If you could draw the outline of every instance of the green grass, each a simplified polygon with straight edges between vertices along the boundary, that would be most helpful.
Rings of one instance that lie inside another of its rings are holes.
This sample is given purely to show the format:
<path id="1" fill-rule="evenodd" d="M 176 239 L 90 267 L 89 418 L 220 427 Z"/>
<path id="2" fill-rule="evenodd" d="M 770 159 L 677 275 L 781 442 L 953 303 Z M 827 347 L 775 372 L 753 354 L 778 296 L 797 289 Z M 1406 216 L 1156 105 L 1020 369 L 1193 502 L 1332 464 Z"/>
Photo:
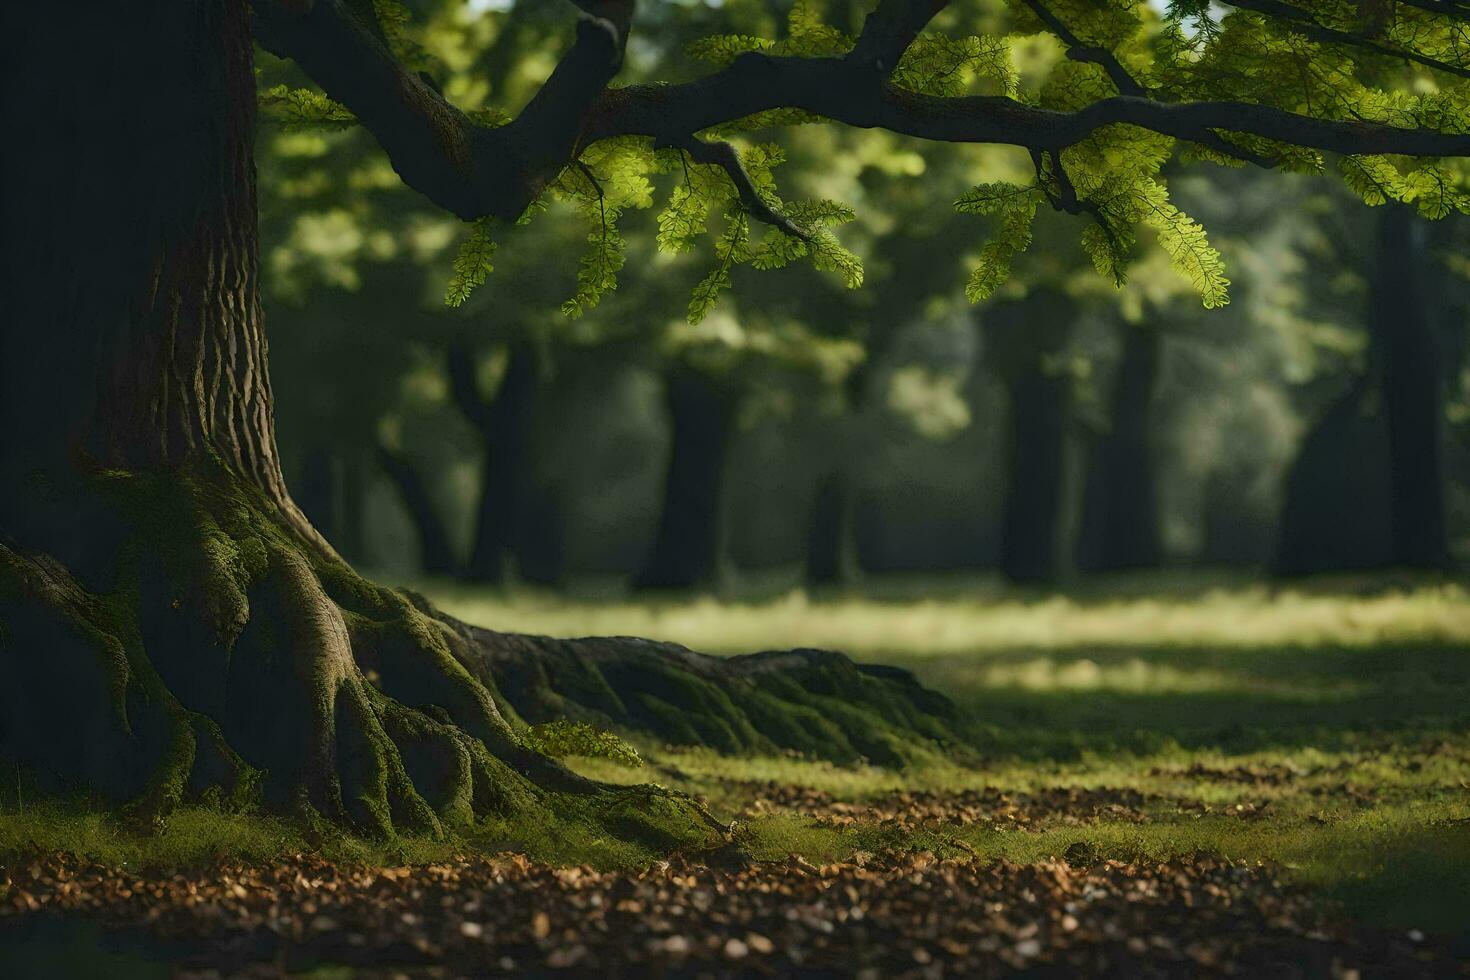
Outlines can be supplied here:
<path id="1" fill-rule="evenodd" d="M 507 630 L 562 636 L 633 635 L 668 640 L 711 653 L 736 653 L 769 648 L 814 647 L 843 650 L 861 659 L 885 657 L 906 662 L 950 655 L 971 656 L 1020 650 L 1070 653 L 1086 649 L 1143 650 L 1200 647 L 1225 650 L 1316 647 L 1370 649 L 1386 645 L 1470 643 L 1470 593 L 1459 584 L 1429 583 L 1407 588 L 1379 587 L 1373 583 L 1329 581 L 1278 589 L 1259 583 L 1229 584 L 1195 576 L 1115 578 L 1068 594 L 1043 594 L 1001 589 L 986 579 L 876 581 L 870 594 L 835 596 L 819 601 L 800 591 L 749 601 L 724 602 L 708 597 L 620 601 L 577 601 L 539 590 L 492 591 L 440 582 L 414 584 L 446 611 L 465 620 Z"/>
<path id="2" fill-rule="evenodd" d="M 644 867 L 664 855 L 645 845 L 615 837 L 587 822 L 486 818 L 449 841 L 403 834 L 387 840 L 362 838 L 325 824 L 311 826 L 258 813 L 233 813 L 196 805 L 179 806 L 156 832 L 142 832 L 123 823 L 113 812 L 78 801 L 49 800 L 19 809 L 13 804 L 0 809 L 0 868 L 12 857 L 35 853 L 60 852 L 135 871 L 167 873 L 209 866 L 220 861 L 252 863 L 288 860 L 294 855 L 311 851 L 330 861 L 353 865 L 394 866 L 440 862 L 473 853 L 516 852 L 562 866 L 588 864 L 601 869 Z"/>
<path id="3" fill-rule="evenodd" d="M 998 592 L 919 598 L 808 600 L 800 595 L 733 606 L 696 599 L 643 605 L 555 600 L 541 594 L 429 590 L 432 598 L 457 615 L 496 628 L 569 635 L 642 634 L 720 653 L 804 645 L 846 648 L 861 659 L 904 665 L 953 698 L 975 722 L 979 763 L 966 768 L 943 760 L 901 773 L 867 767 L 845 768 L 793 758 L 733 758 L 639 743 L 648 766 L 633 771 L 603 760 L 572 760 L 586 773 L 614 782 L 656 782 L 706 797 L 715 813 L 734 817 L 765 782 L 812 787 L 841 800 L 862 801 L 896 790 L 955 791 L 989 786 L 1016 795 L 1057 787 L 1128 788 L 1148 795 L 1145 824 L 1109 820 L 1082 826 L 1042 820 L 1024 830 L 949 826 L 907 832 L 866 820 L 841 828 L 796 812 L 782 812 L 745 821 L 740 832 L 756 857 L 829 861 L 860 851 L 915 849 L 1025 861 L 1060 855 L 1081 840 L 1103 857 L 1157 859 L 1200 852 L 1274 864 L 1374 923 L 1441 933 L 1470 945 L 1470 593 L 1452 584 L 1364 590 L 1354 583 L 1275 592 L 1261 586 L 1197 587 L 1176 583 L 1170 592 L 1037 598 Z M 32 805 L 20 816 L 13 801 L 0 805 L 0 854 L 33 847 L 66 850 L 133 867 L 176 867 L 224 856 L 266 860 L 313 848 L 338 861 L 395 864 L 442 859 L 467 850 L 516 850 L 561 863 L 612 867 L 644 864 L 655 855 L 578 826 L 551 827 L 488 822 L 451 844 L 411 839 L 374 843 L 259 816 L 232 816 L 184 807 L 157 837 L 134 835 L 103 814 L 58 804 Z M 1266 810 L 1252 819 L 1234 806 Z"/>

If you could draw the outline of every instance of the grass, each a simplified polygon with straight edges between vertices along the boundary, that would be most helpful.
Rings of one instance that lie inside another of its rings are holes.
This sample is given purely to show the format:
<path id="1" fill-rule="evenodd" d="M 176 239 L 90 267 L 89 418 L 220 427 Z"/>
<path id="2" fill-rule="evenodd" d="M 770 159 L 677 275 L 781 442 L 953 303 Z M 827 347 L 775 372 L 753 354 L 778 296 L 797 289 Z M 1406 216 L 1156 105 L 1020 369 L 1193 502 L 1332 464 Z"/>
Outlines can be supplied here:
<path id="1" fill-rule="evenodd" d="M 873 594 L 840 596 L 817 602 L 802 591 L 757 600 L 726 602 L 707 597 L 622 601 L 570 601 L 555 593 L 533 590 L 494 592 L 447 583 L 415 583 L 446 611 L 468 621 L 508 630 L 561 636 L 634 635 L 667 640 L 712 653 L 737 653 L 770 648 L 813 647 L 842 650 L 862 659 L 919 660 L 947 655 L 970 656 L 1016 650 L 1072 652 L 1081 649 L 1147 650 L 1198 647 L 1226 650 L 1333 647 L 1363 650 L 1389 645 L 1470 643 L 1470 592 L 1458 584 L 1429 583 L 1405 589 L 1388 587 L 1357 595 L 1344 589 L 1366 590 L 1360 582 L 1332 581 L 1280 589 L 1259 583 L 1231 584 L 1192 577 L 1108 579 L 1108 589 L 1097 586 L 1065 595 L 1042 595 L 999 590 L 987 580 L 949 579 L 921 588 L 911 578 L 873 584 Z"/>
<path id="2" fill-rule="evenodd" d="M 905 597 L 897 586 L 880 598 L 813 602 L 800 595 L 732 605 L 696 599 L 648 604 L 558 601 L 542 594 L 430 589 L 431 597 L 455 615 L 493 627 L 565 635 L 640 634 L 719 653 L 806 645 L 847 649 L 861 659 L 901 664 L 953 698 L 976 720 L 982 764 L 967 768 L 944 762 L 901 773 L 865 767 L 844 768 L 792 758 L 734 758 L 639 744 L 649 766 L 633 771 L 599 760 L 575 760 L 590 775 L 616 782 L 654 781 L 703 796 L 726 818 L 741 813 L 764 783 L 809 787 L 839 800 L 864 801 L 895 791 L 957 791 L 990 787 L 1015 795 L 1062 787 L 1130 789 L 1144 794 L 1145 823 L 1108 819 L 1081 825 L 1045 818 L 1017 830 L 977 824 L 906 830 L 867 819 L 843 826 L 792 811 L 744 819 L 741 832 L 756 857 L 779 858 L 796 853 L 818 863 L 865 851 L 908 848 L 1025 861 L 1061 855 L 1080 841 L 1102 857 L 1159 859 L 1198 852 L 1274 864 L 1373 923 L 1437 933 L 1470 946 L 1470 594 L 1461 586 L 1432 583 L 1373 589 L 1342 582 L 1295 590 L 1154 582 L 1149 592 L 1116 583 L 1113 592 L 1044 598 L 998 593 Z M 57 804 L 28 806 L 22 817 L 13 802 L 0 808 L 0 854 L 30 847 L 65 850 L 128 866 L 182 866 L 224 855 L 265 861 L 312 848 L 340 861 L 387 864 L 439 860 L 465 850 L 519 850 L 560 863 L 628 867 L 653 856 L 583 830 L 488 823 L 452 844 L 409 839 L 373 843 L 268 819 L 183 808 L 157 838 L 132 835 L 103 814 Z"/>

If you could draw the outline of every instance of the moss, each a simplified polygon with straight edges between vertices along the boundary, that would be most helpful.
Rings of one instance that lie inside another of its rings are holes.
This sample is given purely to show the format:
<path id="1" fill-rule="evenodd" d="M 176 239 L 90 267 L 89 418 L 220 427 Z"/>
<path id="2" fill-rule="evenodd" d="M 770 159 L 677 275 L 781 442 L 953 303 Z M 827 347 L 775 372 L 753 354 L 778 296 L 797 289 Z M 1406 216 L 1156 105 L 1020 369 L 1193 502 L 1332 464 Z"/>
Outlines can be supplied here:
<path id="1" fill-rule="evenodd" d="M 0 617 L 17 640 L 41 648 L 56 629 L 70 630 L 78 639 L 68 664 L 96 661 L 86 671 L 105 685 L 110 710 L 82 709 L 88 725 L 76 759 L 60 758 L 59 768 L 128 802 L 128 812 L 152 824 L 200 799 L 235 811 L 263 806 L 291 813 L 316 837 L 328 823 L 348 826 L 374 840 L 448 838 L 497 826 L 509 833 L 564 833 L 582 841 L 613 837 L 632 854 L 707 847 L 723 841 L 726 831 L 695 799 L 654 787 L 612 788 L 590 782 L 540 754 L 511 728 L 521 714 L 541 722 L 563 713 L 602 726 L 605 720 L 674 742 L 735 753 L 794 747 L 855 762 L 859 753 L 899 763 L 909 757 L 903 741 L 931 731 L 916 686 L 860 676 L 849 660 L 833 655 L 796 657 L 799 678 L 725 667 L 698 655 L 632 640 L 555 641 L 478 632 L 436 614 L 423 598 L 367 583 L 327 550 L 300 538 L 271 502 L 206 460 L 182 471 L 97 475 L 94 489 L 123 529 L 113 565 L 90 591 L 58 569 L 0 548 Z M 43 674 L 30 678 L 52 694 L 73 690 Z M 32 609 L 29 633 L 15 629 L 17 606 Z M 859 706 L 833 710 L 829 701 L 857 697 Z M 108 783 L 109 766 L 127 775 Z M 0 658 L 13 666 L 30 654 Z"/>

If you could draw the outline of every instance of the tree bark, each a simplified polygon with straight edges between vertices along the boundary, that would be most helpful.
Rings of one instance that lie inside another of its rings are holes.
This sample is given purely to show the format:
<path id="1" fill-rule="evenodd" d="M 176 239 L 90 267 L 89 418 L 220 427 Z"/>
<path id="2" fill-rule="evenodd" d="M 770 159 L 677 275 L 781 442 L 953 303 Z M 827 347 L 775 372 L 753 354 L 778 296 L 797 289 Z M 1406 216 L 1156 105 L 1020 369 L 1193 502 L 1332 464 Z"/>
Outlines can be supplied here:
<path id="1" fill-rule="evenodd" d="M 649 729 L 666 742 L 783 746 L 835 756 L 877 739 L 893 751 L 952 730 L 943 705 L 907 678 L 806 651 L 745 668 L 667 645 L 516 638 L 463 626 L 410 595 L 365 582 L 318 535 L 287 494 L 277 458 L 257 283 L 251 39 L 244 0 L 163 0 L 150 4 L 21 4 L 6 12 L 13 43 L 0 65 L 0 123 L 25 137 L 8 152 L 0 192 L 0 293 L 12 304 L 0 326 L 0 758 L 29 770 L 41 786 L 126 800 L 133 816 L 156 821 L 181 800 L 266 804 L 388 835 L 401 828 L 437 834 L 486 814 L 573 820 L 660 848 L 705 846 L 726 836 L 700 805 L 672 793 L 595 785 L 528 748 L 515 728 L 519 704 L 532 716 L 582 714 Z"/>
<path id="2" fill-rule="evenodd" d="M 276 451 L 257 291 L 254 170 L 251 155 L 254 97 L 248 25 L 241 3 L 163 4 L 113 9 L 100 4 L 83 16 L 61 18 L 45 4 L 26 4 L 12 11 L 11 37 L 25 40 L 5 57 L 4 115 L 29 144 L 6 158 L 3 291 L 10 304 L 0 357 L 0 413 L 7 435 L 0 473 L 8 490 L 0 502 L 0 522 L 77 560 L 90 544 L 70 513 L 48 505 L 46 482 L 66 478 L 78 453 L 94 466 L 127 469 L 173 467 L 194 456 L 208 455 L 249 485 L 304 534 L 312 534 L 285 491 Z M 55 78 L 58 63 L 73 67 L 37 98 L 35 80 Z"/>
<path id="3" fill-rule="evenodd" d="M 666 379 L 666 402 L 673 433 L 660 517 L 652 546 L 634 583 L 639 589 L 689 589 L 714 585 L 725 557 L 724 471 L 734 427 L 736 401 L 732 394 L 696 371 L 675 368 Z"/>
<path id="4" fill-rule="evenodd" d="M 1111 398 L 1109 417 L 1111 428 L 1091 453 L 1078 564 L 1090 571 L 1105 571 L 1154 567 L 1162 560 L 1156 470 L 1152 443 L 1154 398 L 1157 385 L 1162 337 L 1156 328 L 1123 325 L 1123 355 Z"/>

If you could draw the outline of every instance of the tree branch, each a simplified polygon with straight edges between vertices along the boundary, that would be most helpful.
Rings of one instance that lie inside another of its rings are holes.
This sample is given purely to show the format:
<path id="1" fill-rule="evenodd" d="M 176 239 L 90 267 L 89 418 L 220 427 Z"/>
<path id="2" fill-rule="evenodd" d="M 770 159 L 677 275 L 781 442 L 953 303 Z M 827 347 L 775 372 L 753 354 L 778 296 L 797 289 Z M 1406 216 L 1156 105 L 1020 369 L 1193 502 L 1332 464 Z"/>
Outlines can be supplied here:
<path id="1" fill-rule="evenodd" d="M 863 87 L 854 81 L 854 68 L 844 59 L 786 58 L 747 53 L 719 72 L 682 85 L 629 87 L 607 91 L 593 108 L 585 131 L 588 141 L 617 135 L 636 134 L 667 140 L 773 108 L 796 108 L 855 127 L 884 129 L 901 134 L 941 142 L 988 143 L 1050 149 L 1070 146 L 1106 125 L 1125 123 L 1190 141 L 1208 143 L 1214 133 L 1244 133 L 1293 145 L 1346 154 L 1399 154 L 1417 156 L 1470 156 L 1470 135 L 1313 117 L 1270 106 L 1234 101 L 1170 103 L 1123 95 L 1101 100 L 1075 112 L 1052 111 L 998 96 L 937 97 L 908 92 L 890 84 Z"/>
<path id="2" fill-rule="evenodd" d="M 1071 30 L 1067 24 L 1040 0 L 1023 0 L 1023 2 L 1050 31 L 1067 47 L 1067 55 L 1072 60 L 1094 63 L 1101 66 L 1121 95 L 1144 97 L 1148 91 L 1122 64 L 1113 52 L 1105 48 L 1084 42 Z"/>
<path id="3" fill-rule="evenodd" d="M 1098 64 L 1108 76 L 1121 95 L 1143 98 L 1150 96 L 1149 90 L 1126 68 L 1112 51 L 1100 46 L 1087 44 L 1053 11 L 1041 0 L 1022 0 L 1052 33 L 1067 46 L 1067 56 L 1073 60 Z M 1202 133 L 1195 141 L 1216 151 L 1267 169 L 1274 165 L 1269 159 L 1241 148 L 1214 132 Z"/>
<path id="4" fill-rule="evenodd" d="M 258 32 L 273 50 L 295 60 L 330 96 L 346 105 L 379 141 L 400 177 L 435 203 L 466 220 L 486 216 L 515 220 L 573 155 L 586 115 L 621 65 L 631 4 L 611 4 L 623 26 L 601 17 L 580 17 L 575 41 L 542 88 L 511 124 L 495 129 L 475 125 L 425 81 L 400 64 L 372 26 L 353 13 L 346 0 L 252 0 Z"/>
<path id="5" fill-rule="evenodd" d="M 1288 22 L 1305 37 L 1321 42 L 1351 46 L 1390 59 L 1408 61 L 1463 78 L 1470 78 L 1470 67 L 1450 63 L 1407 49 L 1385 44 L 1365 34 L 1341 30 L 1321 23 L 1311 12 L 1280 0 L 1221 0 L 1227 5 L 1261 14 L 1266 17 Z M 1452 13 L 1423 4 L 1444 16 L 1460 19 L 1466 16 L 1464 12 Z"/>
<path id="6" fill-rule="evenodd" d="M 806 241 L 810 239 L 809 233 L 797 226 L 786 216 L 778 211 L 761 196 L 745 168 L 735 147 L 728 142 L 720 141 L 713 142 L 691 138 L 673 145 L 688 153 L 689 157 L 700 163 L 711 164 L 721 167 L 727 174 L 735 186 L 742 204 L 748 212 L 762 222 L 776 227 L 787 234 Z"/>

